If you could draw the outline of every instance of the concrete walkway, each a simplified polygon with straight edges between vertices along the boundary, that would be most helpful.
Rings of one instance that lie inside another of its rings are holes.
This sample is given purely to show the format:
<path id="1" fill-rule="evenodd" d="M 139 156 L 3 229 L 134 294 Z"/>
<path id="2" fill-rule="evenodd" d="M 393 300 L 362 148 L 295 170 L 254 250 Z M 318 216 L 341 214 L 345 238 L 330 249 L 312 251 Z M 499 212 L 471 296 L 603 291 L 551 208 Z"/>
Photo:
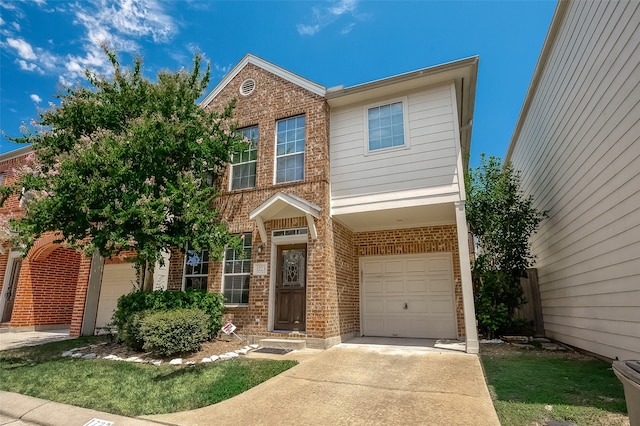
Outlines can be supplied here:
<path id="1" fill-rule="evenodd" d="M 259 358 L 296 359 L 300 364 L 272 379 L 240 395 L 218 404 L 187 412 L 130 418 L 67 405 L 7 392 L 0 392 L 0 425 L 28 425 L 83 426 L 95 419 L 112 422 L 114 426 L 128 425 L 137 426 L 160 424 L 193 426 L 217 424 L 226 425 L 406 425 L 410 424 L 500 426 L 492 404 L 477 355 L 465 354 L 460 343 L 442 344 L 435 341 L 408 339 L 356 338 L 324 351 L 308 349 L 289 353 L 284 356 L 250 353 L 248 357 Z"/>
<path id="2" fill-rule="evenodd" d="M 146 417 L 152 420 L 173 424 L 194 426 L 215 424 L 230 425 L 407 425 L 415 424 L 438 425 L 499 425 L 477 356 L 428 346 L 396 346 L 403 339 L 395 339 L 396 345 L 388 345 L 389 339 L 354 339 L 309 357 L 297 366 L 264 383 L 238 396 L 214 405 L 186 412 Z"/>
<path id="3" fill-rule="evenodd" d="M 10 349 L 29 346 L 33 346 L 56 341 L 71 339 L 69 335 L 69 329 L 61 329 L 41 331 L 16 332 L 4 328 L 0 330 L 0 351 Z"/>

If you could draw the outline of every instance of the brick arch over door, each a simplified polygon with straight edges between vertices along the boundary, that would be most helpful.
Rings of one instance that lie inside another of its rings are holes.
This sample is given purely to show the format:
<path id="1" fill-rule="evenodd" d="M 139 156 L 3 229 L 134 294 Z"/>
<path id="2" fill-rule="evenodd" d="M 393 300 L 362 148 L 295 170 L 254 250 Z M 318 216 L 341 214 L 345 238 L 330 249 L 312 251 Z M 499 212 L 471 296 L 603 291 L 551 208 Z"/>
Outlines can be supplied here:
<path id="1" fill-rule="evenodd" d="M 53 234 L 47 234 L 38 240 L 22 262 L 11 318 L 9 324 L 14 327 L 33 327 L 37 329 L 52 328 L 58 326 L 70 328 L 72 335 L 79 335 L 81 326 L 91 261 L 80 253 L 54 242 L 58 237 Z"/>

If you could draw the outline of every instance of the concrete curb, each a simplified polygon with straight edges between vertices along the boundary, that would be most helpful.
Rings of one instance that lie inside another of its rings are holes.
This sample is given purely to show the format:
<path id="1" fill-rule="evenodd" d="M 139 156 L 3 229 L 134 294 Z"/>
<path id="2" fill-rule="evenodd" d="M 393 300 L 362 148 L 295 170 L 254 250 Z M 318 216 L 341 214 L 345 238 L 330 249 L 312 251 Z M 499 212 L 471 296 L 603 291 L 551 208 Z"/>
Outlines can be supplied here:
<path id="1" fill-rule="evenodd" d="M 113 422 L 113 426 L 135 426 L 168 425 L 168 423 L 147 420 L 117 415 L 36 398 L 15 393 L 0 391 L 0 414 L 14 419 L 46 426 L 82 426 L 94 419 L 98 419 Z"/>

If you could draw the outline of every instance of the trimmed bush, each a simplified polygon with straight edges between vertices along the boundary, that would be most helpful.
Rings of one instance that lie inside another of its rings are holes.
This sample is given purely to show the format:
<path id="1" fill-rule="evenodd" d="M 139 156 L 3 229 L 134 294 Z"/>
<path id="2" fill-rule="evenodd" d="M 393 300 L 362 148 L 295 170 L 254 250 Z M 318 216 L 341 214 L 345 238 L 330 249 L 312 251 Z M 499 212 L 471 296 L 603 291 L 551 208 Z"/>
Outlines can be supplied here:
<path id="1" fill-rule="evenodd" d="M 202 342 L 209 339 L 208 326 L 209 316 L 199 309 L 176 309 L 176 310 L 148 313 L 141 319 L 139 334 L 144 342 L 143 349 L 159 355 L 169 356 L 175 354 L 199 350 Z"/>
<path id="2" fill-rule="evenodd" d="M 168 311 L 179 309 L 199 309 L 209 317 L 206 325 L 209 336 L 215 336 L 222 326 L 222 317 L 225 307 L 222 295 L 198 290 L 188 290 L 183 292 L 165 291 L 142 292 L 138 291 L 120 297 L 111 323 L 117 328 L 117 340 L 125 343 L 134 349 L 142 349 L 142 338 L 137 335 L 142 317 L 155 312 Z"/>

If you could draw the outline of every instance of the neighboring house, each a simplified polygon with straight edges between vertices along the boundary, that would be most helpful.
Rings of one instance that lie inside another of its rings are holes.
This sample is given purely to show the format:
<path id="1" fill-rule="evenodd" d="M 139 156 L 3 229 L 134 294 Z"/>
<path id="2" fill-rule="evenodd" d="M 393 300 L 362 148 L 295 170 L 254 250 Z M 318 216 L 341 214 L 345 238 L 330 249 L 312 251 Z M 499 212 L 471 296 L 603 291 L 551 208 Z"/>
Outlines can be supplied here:
<path id="1" fill-rule="evenodd" d="M 553 19 L 505 159 L 522 171 L 522 186 L 525 193 L 534 197 L 536 208 L 549 211 L 549 217 L 531 239 L 536 256 L 545 330 L 548 337 L 614 359 L 640 359 L 640 2 L 600 2 L 560 1 Z"/>
<path id="2" fill-rule="evenodd" d="M 328 89 L 252 55 L 245 56 L 203 100 L 202 107 L 217 110 L 237 98 L 234 116 L 240 131 L 252 141 L 251 147 L 234 159 L 222 183 L 223 192 L 216 206 L 232 233 L 244 236 L 245 256 L 228 249 L 223 262 L 210 262 L 206 253 L 173 251 L 170 264 L 168 289 L 202 288 L 223 293 L 227 300 L 227 318 L 252 340 L 262 336 L 306 339 L 309 346 L 327 347 L 355 335 L 400 337 L 466 339 L 468 352 L 478 352 L 470 272 L 468 237 L 464 208 L 464 170 L 470 142 L 478 59 L 473 57 L 352 87 Z"/>
<path id="3" fill-rule="evenodd" d="M 470 144 L 478 61 L 475 57 L 424 69 L 352 87 L 328 89 L 252 55 L 245 56 L 201 103 L 203 107 L 217 110 L 237 98 L 234 118 L 252 146 L 235 157 L 221 183 L 223 191 L 215 206 L 231 232 L 243 236 L 244 254 L 228 249 L 223 262 L 210 260 L 207 252 L 174 250 L 168 263 L 167 289 L 174 290 L 193 288 L 223 293 L 227 301 L 227 316 L 250 341 L 265 337 L 306 339 L 308 346 L 326 348 L 354 335 L 457 339 L 466 340 L 468 352 L 478 352 L 469 257 L 469 244 L 464 205 L 464 172 Z M 93 330 L 97 298 L 120 293 L 105 278 L 76 293 L 77 318 L 72 320 L 73 332 Z M 83 289 L 89 277 L 82 277 Z M 84 311 L 78 301 L 86 302 Z"/>
<path id="4" fill-rule="evenodd" d="M 93 261 L 74 250 L 55 242 L 54 234 L 47 234 L 38 240 L 24 258 L 18 248 L 12 248 L 9 241 L 0 241 L 0 325 L 18 331 L 70 328 L 70 335 L 93 334 L 95 329 L 104 327 L 111 319 L 118 297 L 131 291 L 136 280 L 135 271 L 131 263 L 126 262 L 125 256 L 104 261 L 97 256 Z M 0 185 L 14 183 L 14 169 L 26 165 L 32 149 L 28 146 L 0 156 Z M 11 197 L 0 210 L 0 220 L 5 221 L 10 217 L 19 217 L 23 212 L 18 197 Z M 158 272 L 159 281 L 164 278 L 166 288 L 166 273 Z M 156 286 L 162 288 L 162 281 Z"/>

